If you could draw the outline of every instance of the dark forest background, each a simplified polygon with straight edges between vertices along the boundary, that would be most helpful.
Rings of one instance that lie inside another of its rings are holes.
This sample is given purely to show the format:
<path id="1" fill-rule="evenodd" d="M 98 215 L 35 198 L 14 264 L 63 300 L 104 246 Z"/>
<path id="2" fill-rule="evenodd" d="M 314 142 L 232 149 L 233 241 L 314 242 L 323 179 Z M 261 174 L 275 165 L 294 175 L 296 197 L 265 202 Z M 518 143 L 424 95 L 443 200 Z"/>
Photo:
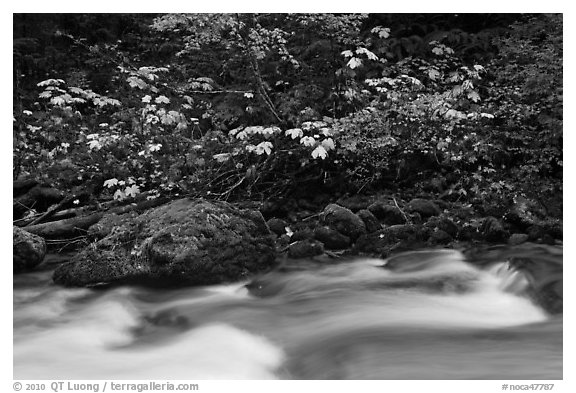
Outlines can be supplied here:
<path id="1" fill-rule="evenodd" d="M 88 195 L 80 204 L 135 198 L 186 195 L 238 201 L 266 201 L 331 199 L 347 195 L 389 192 L 412 197 L 426 193 L 452 201 L 466 202 L 487 214 L 507 208 L 520 196 L 537 202 L 547 216 L 562 217 L 563 15 L 547 14 L 14 14 L 13 47 L 13 180 L 32 179 L 58 189 Z M 39 213 L 40 205 L 19 211 L 20 217 Z"/>

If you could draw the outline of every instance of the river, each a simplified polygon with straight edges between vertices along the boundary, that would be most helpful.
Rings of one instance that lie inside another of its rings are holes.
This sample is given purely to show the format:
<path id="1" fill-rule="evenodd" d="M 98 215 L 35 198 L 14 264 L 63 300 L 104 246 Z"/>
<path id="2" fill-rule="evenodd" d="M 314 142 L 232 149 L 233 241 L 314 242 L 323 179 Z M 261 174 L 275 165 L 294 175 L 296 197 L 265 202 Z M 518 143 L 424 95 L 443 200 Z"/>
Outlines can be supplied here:
<path id="1" fill-rule="evenodd" d="M 261 276 L 250 282 L 203 287 L 165 289 L 128 286 L 102 289 L 64 288 L 51 284 L 53 267 L 64 258 L 52 255 L 40 270 L 14 276 L 14 379 L 414 379 L 562 379 L 562 315 L 550 316 L 527 296 L 530 278 L 498 259 L 479 267 L 468 263 L 460 252 L 451 249 L 423 252 L 412 252 L 390 260 L 377 259 L 286 261 L 275 271 Z"/>

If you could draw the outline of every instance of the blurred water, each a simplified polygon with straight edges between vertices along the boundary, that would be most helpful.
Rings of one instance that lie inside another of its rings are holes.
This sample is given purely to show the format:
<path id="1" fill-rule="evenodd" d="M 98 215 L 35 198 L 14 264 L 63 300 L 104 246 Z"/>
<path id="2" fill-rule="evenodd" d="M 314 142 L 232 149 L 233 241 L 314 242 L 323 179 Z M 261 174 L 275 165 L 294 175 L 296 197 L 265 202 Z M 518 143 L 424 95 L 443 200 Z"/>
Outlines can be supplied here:
<path id="1" fill-rule="evenodd" d="M 62 288 L 51 285 L 51 269 L 14 276 L 14 379 L 260 379 L 288 378 L 297 379 L 562 379 L 562 316 L 551 317 L 528 297 L 532 278 L 497 259 L 479 268 L 467 263 L 458 251 L 428 251 L 408 253 L 387 261 L 375 259 L 358 259 L 335 264 L 331 261 L 287 263 L 277 270 L 249 282 L 207 287 L 164 289 L 125 287 L 103 290 Z"/>

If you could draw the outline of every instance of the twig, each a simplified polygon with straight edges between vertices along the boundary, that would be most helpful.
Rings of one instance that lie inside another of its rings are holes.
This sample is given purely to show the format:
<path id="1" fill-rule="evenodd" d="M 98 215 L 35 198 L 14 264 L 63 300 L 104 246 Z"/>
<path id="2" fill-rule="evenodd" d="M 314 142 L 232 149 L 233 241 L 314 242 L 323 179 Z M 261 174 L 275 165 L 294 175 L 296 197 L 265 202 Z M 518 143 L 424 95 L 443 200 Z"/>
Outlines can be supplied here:
<path id="1" fill-rule="evenodd" d="M 70 196 L 63 198 L 58 204 L 53 207 L 49 208 L 46 212 L 41 215 L 33 220 L 33 221 L 25 225 L 25 227 L 40 223 L 42 221 L 47 218 L 49 218 L 52 216 L 66 204 L 73 200 L 75 197 L 75 195 L 70 195 Z"/>
<path id="2" fill-rule="evenodd" d="M 411 224 L 411 221 L 405 213 L 399 206 L 395 198 L 393 198 L 394 203 L 395 205 L 404 217 L 406 222 L 406 223 Z"/>

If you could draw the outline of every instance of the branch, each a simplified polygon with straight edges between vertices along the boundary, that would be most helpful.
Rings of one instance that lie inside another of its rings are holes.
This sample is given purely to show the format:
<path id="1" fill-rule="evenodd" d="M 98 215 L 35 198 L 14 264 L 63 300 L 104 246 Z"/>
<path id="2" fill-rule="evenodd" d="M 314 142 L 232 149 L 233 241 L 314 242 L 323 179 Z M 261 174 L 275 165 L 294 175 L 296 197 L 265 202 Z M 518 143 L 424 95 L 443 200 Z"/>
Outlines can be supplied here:
<path id="1" fill-rule="evenodd" d="M 251 50 L 248 38 L 238 30 L 238 34 L 242 40 L 244 44 L 246 54 L 249 59 L 250 65 L 261 97 L 266 105 L 270 111 L 274 116 L 278 122 L 282 124 L 284 122 L 279 115 L 272 101 L 268 95 L 266 91 L 259 67 L 258 62 Z M 240 21 L 239 14 L 235 14 L 239 24 L 240 26 Z M 252 22 L 255 22 L 255 18 L 252 14 Z"/>
<path id="2" fill-rule="evenodd" d="M 405 213 L 399 206 L 395 198 L 393 198 L 394 203 L 395 205 L 399 210 L 404 217 L 406 222 L 406 223 L 411 224 L 411 222 L 408 217 Z"/>

